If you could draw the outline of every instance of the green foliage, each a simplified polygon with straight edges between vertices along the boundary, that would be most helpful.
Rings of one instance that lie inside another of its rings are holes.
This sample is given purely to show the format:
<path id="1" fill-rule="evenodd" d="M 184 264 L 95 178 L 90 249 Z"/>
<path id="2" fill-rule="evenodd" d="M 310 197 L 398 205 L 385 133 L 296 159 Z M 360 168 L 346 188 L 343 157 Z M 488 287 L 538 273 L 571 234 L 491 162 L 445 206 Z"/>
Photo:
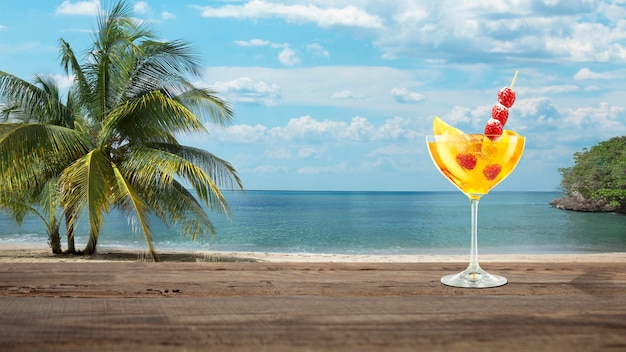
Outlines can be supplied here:
<path id="1" fill-rule="evenodd" d="M 626 208 L 626 136 L 612 138 L 588 149 L 586 148 L 574 154 L 574 165 L 571 167 L 558 169 L 562 176 L 561 187 L 569 196 L 578 193 L 587 199 L 605 198 L 612 206 Z"/>
<path id="2" fill-rule="evenodd" d="M 205 120 L 226 125 L 232 118 L 232 111 L 228 103 L 216 96 L 212 90 L 195 87 L 192 83 L 201 72 L 197 55 L 188 43 L 181 41 L 158 41 L 145 22 L 137 22 L 130 16 L 133 7 L 121 0 L 107 13 L 100 14 L 93 44 L 82 61 L 69 44 L 61 38 L 61 65 L 75 79 L 66 99 L 62 100 L 55 82 L 40 77 L 32 84 L 0 70 L 0 119 L 7 121 L 0 124 L 0 198 L 21 200 L 25 205 L 32 204 L 33 192 L 52 179 L 59 180 L 54 191 L 47 193 L 49 202 L 62 208 L 68 230 L 85 215 L 89 225 L 90 236 L 85 252 L 91 255 L 95 250 L 104 216 L 112 208 L 118 208 L 142 231 L 152 255 L 157 260 L 152 244 L 149 216 L 153 214 L 169 224 L 178 225 L 193 239 L 214 228 L 203 205 L 228 214 L 229 207 L 219 187 L 242 188 L 241 182 L 231 164 L 206 151 L 180 145 L 175 137 L 185 132 L 206 133 Z M 0 201 L 0 208 L 12 210 L 16 218 L 28 209 Z M 184 184 L 191 185 L 195 195 L 185 189 Z"/>

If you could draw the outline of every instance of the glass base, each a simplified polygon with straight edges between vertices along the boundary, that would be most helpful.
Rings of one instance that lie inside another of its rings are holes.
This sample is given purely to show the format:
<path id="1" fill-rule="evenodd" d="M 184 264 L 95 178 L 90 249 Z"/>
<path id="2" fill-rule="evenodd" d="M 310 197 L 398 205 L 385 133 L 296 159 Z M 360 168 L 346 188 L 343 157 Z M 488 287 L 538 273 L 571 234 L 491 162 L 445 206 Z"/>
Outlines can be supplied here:
<path id="1" fill-rule="evenodd" d="M 504 285 L 507 283 L 507 279 L 502 276 L 490 274 L 483 270 L 483 269 L 479 267 L 477 268 L 468 268 L 462 272 L 457 274 L 447 275 L 441 278 L 441 283 L 449 286 L 465 288 L 485 288 L 496 287 Z"/>

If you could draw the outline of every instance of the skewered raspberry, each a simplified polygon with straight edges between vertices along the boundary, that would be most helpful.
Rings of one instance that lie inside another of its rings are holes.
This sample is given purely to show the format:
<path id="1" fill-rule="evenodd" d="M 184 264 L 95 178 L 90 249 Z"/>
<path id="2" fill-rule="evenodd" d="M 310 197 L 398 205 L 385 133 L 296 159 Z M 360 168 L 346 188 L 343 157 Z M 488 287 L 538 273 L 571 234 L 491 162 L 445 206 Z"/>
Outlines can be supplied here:
<path id="1" fill-rule="evenodd" d="M 497 103 L 493 106 L 492 111 L 492 118 L 497 120 L 501 122 L 503 126 L 506 125 L 507 119 L 508 121 L 509 112 L 507 107 L 500 103 Z"/>
<path id="2" fill-rule="evenodd" d="M 493 141 L 495 140 L 502 134 L 504 126 L 507 122 L 509 115 L 508 109 L 513 105 L 516 95 L 512 88 L 516 81 L 518 74 L 517 70 L 516 72 L 510 86 L 502 88 L 498 93 L 498 103 L 493 106 L 492 111 L 492 118 L 489 119 L 485 127 L 484 134 L 488 136 Z"/>
<path id="3" fill-rule="evenodd" d="M 498 138 L 502 133 L 503 131 L 503 127 L 502 123 L 498 120 L 492 118 L 490 119 L 489 119 L 485 127 L 484 134 L 486 136 L 493 141 L 494 140 Z"/>
<path id="4" fill-rule="evenodd" d="M 516 96 L 516 94 L 511 87 L 503 87 L 498 93 L 498 102 L 508 108 L 510 108 L 514 103 Z"/>

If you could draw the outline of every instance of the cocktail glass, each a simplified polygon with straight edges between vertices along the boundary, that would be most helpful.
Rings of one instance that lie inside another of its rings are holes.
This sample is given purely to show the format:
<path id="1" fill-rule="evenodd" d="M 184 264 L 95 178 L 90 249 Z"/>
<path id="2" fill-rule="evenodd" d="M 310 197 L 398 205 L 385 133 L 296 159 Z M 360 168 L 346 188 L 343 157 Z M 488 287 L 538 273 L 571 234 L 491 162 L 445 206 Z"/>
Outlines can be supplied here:
<path id="1" fill-rule="evenodd" d="M 484 288 L 501 286 L 507 283 L 507 279 L 502 276 L 490 274 L 481 268 L 478 261 L 478 225 L 478 207 L 480 199 L 512 172 L 520 159 L 524 149 L 525 138 L 506 130 L 502 136 L 486 136 L 479 134 L 451 134 L 426 136 L 427 146 L 432 159 L 442 174 L 469 198 L 471 210 L 471 235 L 469 265 L 465 270 L 457 274 L 447 275 L 441 278 L 442 283 L 449 286 L 472 288 Z"/>

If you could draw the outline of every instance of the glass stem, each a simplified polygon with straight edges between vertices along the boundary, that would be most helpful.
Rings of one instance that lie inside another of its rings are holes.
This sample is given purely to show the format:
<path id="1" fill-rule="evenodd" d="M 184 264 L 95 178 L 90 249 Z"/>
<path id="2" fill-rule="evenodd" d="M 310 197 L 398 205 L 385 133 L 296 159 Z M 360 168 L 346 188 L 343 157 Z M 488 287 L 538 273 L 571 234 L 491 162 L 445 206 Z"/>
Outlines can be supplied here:
<path id="1" fill-rule="evenodd" d="M 470 253 L 470 257 L 468 269 L 471 271 L 480 270 L 480 267 L 478 261 L 478 210 L 480 195 L 475 195 L 471 194 L 473 195 L 469 195 L 471 208 L 471 236 Z"/>

